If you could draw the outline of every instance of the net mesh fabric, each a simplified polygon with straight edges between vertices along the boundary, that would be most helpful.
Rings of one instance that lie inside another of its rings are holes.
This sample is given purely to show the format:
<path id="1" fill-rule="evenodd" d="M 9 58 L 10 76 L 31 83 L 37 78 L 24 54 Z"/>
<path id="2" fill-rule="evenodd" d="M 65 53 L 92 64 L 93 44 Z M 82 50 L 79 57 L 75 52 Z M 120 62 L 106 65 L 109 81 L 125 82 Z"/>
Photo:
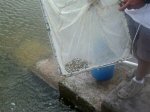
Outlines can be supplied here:
<path id="1" fill-rule="evenodd" d="M 96 67 L 107 65 L 116 62 L 120 60 L 125 59 L 129 56 L 129 45 L 130 41 L 129 34 L 126 21 L 123 13 L 118 11 L 118 5 L 117 0 L 42 0 L 42 2 L 47 21 L 50 26 L 51 30 L 51 39 L 54 47 L 58 62 L 61 68 L 62 74 L 66 74 L 70 73 L 66 69 L 66 64 L 70 63 L 72 60 L 77 59 L 81 61 L 87 62 L 87 66 L 72 72 L 78 72 Z"/>

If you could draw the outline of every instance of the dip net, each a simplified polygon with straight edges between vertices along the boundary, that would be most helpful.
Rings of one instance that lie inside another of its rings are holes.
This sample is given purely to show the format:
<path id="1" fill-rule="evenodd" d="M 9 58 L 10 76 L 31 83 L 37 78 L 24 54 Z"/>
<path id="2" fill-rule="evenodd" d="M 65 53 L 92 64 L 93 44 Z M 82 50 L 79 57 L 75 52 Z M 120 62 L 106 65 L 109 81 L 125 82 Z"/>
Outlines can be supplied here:
<path id="1" fill-rule="evenodd" d="M 50 27 L 50 39 L 54 48 L 57 60 L 60 66 L 62 74 L 66 74 L 77 73 L 84 71 L 89 70 L 93 68 L 105 66 L 125 59 L 129 57 L 130 53 L 130 38 L 125 17 L 123 13 L 118 11 L 118 0 L 41 0 L 47 22 Z"/>

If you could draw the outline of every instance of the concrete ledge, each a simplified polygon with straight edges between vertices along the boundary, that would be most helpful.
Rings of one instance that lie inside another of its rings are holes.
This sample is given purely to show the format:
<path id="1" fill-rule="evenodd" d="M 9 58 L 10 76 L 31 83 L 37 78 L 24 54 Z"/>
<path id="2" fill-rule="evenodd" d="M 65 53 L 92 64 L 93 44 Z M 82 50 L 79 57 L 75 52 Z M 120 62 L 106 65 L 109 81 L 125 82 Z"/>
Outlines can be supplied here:
<path id="1" fill-rule="evenodd" d="M 59 91 L 61 91 L 60 94 L 61 101 L 62 99 L 64 103 L 68 105 L 70 105 L 77 109 L 78 110 L 82 111 L 83 112 L 94 112 L 95 110 L 95 109 L 91 104 L 81 97 L 76 93 L 73 92 L 75 91 L 72 91 L 61 83 L 60 83 L 59 87 L 60 87 Z"/>
<path id="2" fill-rule="evenodd" d="M 58 73 L 57 66 L 53 59 L 44 59 L 46 60 L 39 61 L 36 65 L 31 71 L 41 78 L 52 87 L 60 91 L 60 96 L 63 100 L 64 101 L 70 104 L 75 105 L 73 106 L 83 112 L 150 112 L 150 100 L 149 102 L 150 94 L 150 79 L 149 75 L 146 79 L 146 81 L 145 88 L 138 95 L 130 99 L 126 100 L 119 99 L 116 94 L 118 88 L 121 88 L 126 83 L 128 83 L 126 79 L 129 74 L 131 74 L 134 68 L 131 66 L 126 66 L 122 64 L 117 65 L 115 74 L 113 79 L 109 81 L 105 82 L 99 82 L 94 79 L 91 75 L 90 72 L 82 73 L 83 74 L 74 75 L 69 77 L 65 77 Z"/>
<path id="3" fill-rule="evenodd" d="M 73 76 L 67 78 L 61 82 L 60 82 L 59 86 L 60 96 L 66 102 L 68 102 L 74 105 L 81 111 L 84 112 L 101 112 L 102 110 L 102 109 L 101 105 L 104 99 L 106 99 L 106 97 L 121 81 L 125 78 L 126 70 L 120 67 L 119 69 L 117 68 L 116 70 L 115 77 L 111 80 L 107 82 L 98 82 L 94 79 L 93 78 L 89 72 L 84 73 Z M 105 110 L 106 112 L 106 109 Z"/>
<path id="4" fill-rule="evenodd" d="M 63 76 L 59 73 L 58 68 L 55 61 L 52 59 L 45 59 L 43 60 L 42 60 L 36 63 L 36 66 L 31 69 L 32 72 L 36 75 L 42 79 L 48 84 L 55 89 L 57 89 L 58 91 L 59 86 L 58 88 L 58 83 L 64 79 L 66 77 L 64 76 Z"/>

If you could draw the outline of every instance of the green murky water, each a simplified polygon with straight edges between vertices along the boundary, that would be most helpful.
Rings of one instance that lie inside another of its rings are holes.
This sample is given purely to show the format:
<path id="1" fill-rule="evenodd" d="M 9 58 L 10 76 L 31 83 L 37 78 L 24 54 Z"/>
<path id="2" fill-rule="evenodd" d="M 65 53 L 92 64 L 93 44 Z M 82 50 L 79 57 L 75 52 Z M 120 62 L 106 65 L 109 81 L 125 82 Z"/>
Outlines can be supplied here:
<path id="1" fill-rule="evenodd" d="M 59 94 L 58 92 L 51 88 L 41 80 L 29 72 L 28 69 L 33 66 L 40 59 L 47 58 L 52 55 L 46 30 L 43 18 L 39 0 L 0 0 L 0 112 L 74 112 L 70 108 L 64 105 L 58 100 Z"/>

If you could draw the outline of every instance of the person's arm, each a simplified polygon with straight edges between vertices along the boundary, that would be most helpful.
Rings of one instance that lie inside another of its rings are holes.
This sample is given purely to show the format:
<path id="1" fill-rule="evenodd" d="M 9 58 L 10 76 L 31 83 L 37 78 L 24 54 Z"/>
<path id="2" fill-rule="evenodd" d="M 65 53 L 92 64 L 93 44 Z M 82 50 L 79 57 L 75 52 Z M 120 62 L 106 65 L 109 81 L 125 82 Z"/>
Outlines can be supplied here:
<path id="1" fill-rule="evenodd" d="M 149 3 L 150 1 L 150 0 L 123 0 L 121 5 L 119 9 L 121 11 L 122 11 L 127 8 L 130 9 L 137 9 L 142 7 L 146 4 L 144 3 Z"/>
<path id="2" fill-rule="evenodd" d="M 146 0 L 144 1 L 146 4 L 150 3 L 150 0 Z"/>

